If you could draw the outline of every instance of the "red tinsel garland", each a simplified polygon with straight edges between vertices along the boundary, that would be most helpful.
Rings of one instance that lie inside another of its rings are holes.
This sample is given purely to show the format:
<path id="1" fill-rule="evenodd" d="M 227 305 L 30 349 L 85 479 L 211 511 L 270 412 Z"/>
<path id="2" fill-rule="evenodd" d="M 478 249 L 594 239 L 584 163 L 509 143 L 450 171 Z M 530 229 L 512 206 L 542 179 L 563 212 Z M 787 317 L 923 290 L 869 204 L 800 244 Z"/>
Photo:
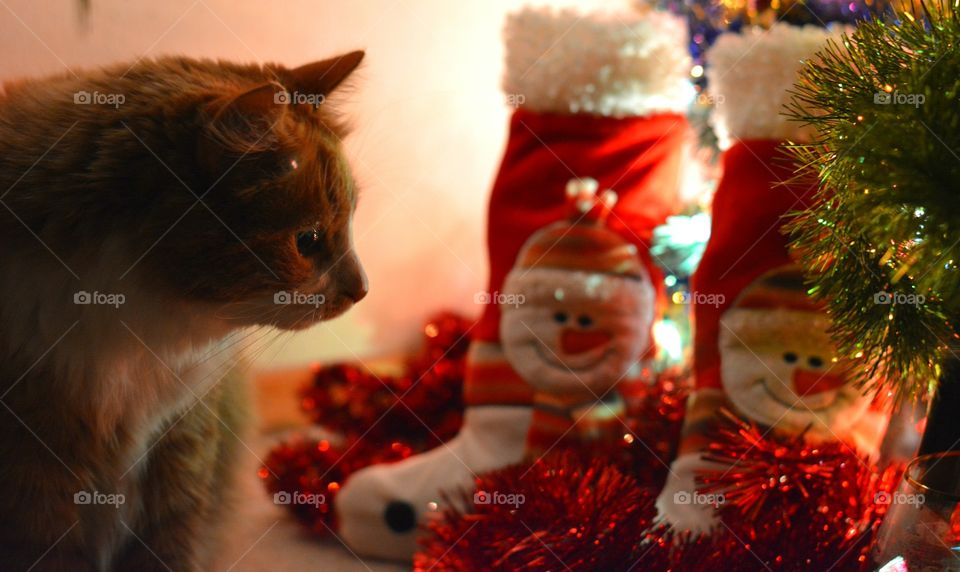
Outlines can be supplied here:
<path id="1" fill-rule="evenodd" d="M 421 451 L 436 446 L 456 435 L 462 422 L 463 405 L 462 396 L 463 378 L 470 322 L 456 314 L 445 312 L 432 317 L 423 325 L 424 345 L 421 353 L 407 360 L 400 376 L 378 376 L 361 366 L 343 363 L 316 368 L 312 384 L 301 391 L 301 407 L 316 424 L 327 428 L 351 441 L 359 439 L 382 442 L 398 439 Z"/>
<path id="2" fill-rule="evenodd" d="M 344 482 L 352 473 L 373 463 L 389 463 L 407 458 L 415 451 L 399 440 L 386 445 L 358 441 L 346 446 L 336 446 L 325 440 L 309 439 L 297 436 L 273 448 L 258 473 L 268 491 L 274 495 L 274 502 L 285 506 L 301 523 L 320 536 L 326 536 L 332 533 L 336 526 L 333 500 Z"/>
<path id="3" fill-rule="evenodd" d="M 706 459 L 730 466 L 730 470 L 706 472 L 701 476 L 702 492 L 724 494 L 727 514 L 734 511 L 754 521 L 762 511 L 772 508 L 782 510 L 786 519 L 823 491 L 818 488 L 826 485 L 833 488 L 834 496 L 845 496 L 862 493 L 860 480 L 873 474 L 868 464 L 847 443 L 831 442 L 808 446 L 803 435 L 779 439 L 773 438 L 754 424 L 741 420 L 729 411 L 721 410 L 725 422 L 718 428 L 716 440 L 710 444 Z M 843 513 L 836 515 L 861 517 L 859 500 L 845 506 L 854 509 L 854 514 Z M 781 498 L 795 498 L 797 503 L 781 507 L 776 504 Z M 874 507 L 872 501 L 867 508 Z"/>
<path id="4" fill-rule="evenodd" d="M 316 368 L 312 383 L 301 391 L 301 406 L 314 422 L 342 438 L 342 444 L 296 436 L 274 447 L 258 474 L 277 503 L 285 505 L 295 517 L 317 535 L 326 536 L 335 528 L 333 501 L 342 484 L 353 472 L 374 464 L 398 461 L 437 445 L 456 435 L 461 425 L 463 375 L 470 322 L 456 314 L 445 312 L 432 317 L 423 325 L 424 345 L 422 351 L 405 362 L 405 373 L 399 377 L 377 376 L 362 366 L 343 363 Z"/>
<path id="5" fill-rule="evenodd" d="M 625 472 L 634 477 L 641 486 L 659 489 L 667 478 L 670 462 L 676 455 L 692 381 L 688 372 L 676 369 L 656 373 L 654 380 L 640 380 L 621 383 L 617 388 L 625 400 L 626 410 L 623 420 L 627 425 L 619 439 L 600 447 L 589 447 L 586 451 L 594 457 L 614 459 Z"/>
<path id="6" fill-rule="evenodd" d="M 902 464 L 879 467 L 862 458 L 846 444 L 838 442 L 807 444 L 802 437 L 778 438 L 726 412 L 706 457 L 727 464 L 733 468 L 705 472 L 701 477 L 702 493 L 723 494 L 725 498 L 719 509 L 722 523 L 710 537 L 690 539 L 682 532 L 658 529 L 647 535 L 646 543 L 656 545 L 640 565 L 656 570 L 731 569 L 749 571 L 787 570 L 838 571 L 871 570 L 869 551 L 888 505 L 877 501 L 879 493 L 895 491 L 904 468 Z"/>
<path id="7" fill-rule="evenodd" d="M 519 483 L 516 477 L 525 467 L 482 477 L 480 485 L 485 490 L 531 490 L 542 496 L 536 509 L 544 512 L 543 529 L 533 529 L 545 545 L 534 546 L 523 522 L 524 513 L 482 505 L 476 515 L 452 513 L 430 527 L 431 534 L 416 561 L 422 566 L 448 570 L 497 569 L 502 562 L 511 564 L 503 569 L 550 570 L 568 568 L 576 570 L 662 570 L 685 571 L 716 570 L 869 570 L 868 553 L 887 505 L 877 502 L 878 493 L 894 491 L 902 475 L 902 465 L 879 468 L 863 461 L 856 453 L 841 443 L 810 445 L 796 439 L 781 440 L 765 434 L 757 427 L 730 416 L 719 430 L 709 452 L 713 460 L 736 462 L 734 470 L 704 473 L 702 492 L 724 493 L 728 501 L 720 506 L 721 526 L 710 536 L 692 539 L 682 532 L 649 525 L 653 519 L 649 490 L 638 488 L 630 498 L 625 490 L 612 497 L 613 510 L 630 511 L 631 518 L 617 525 L 617 541 L 606 541 L 600 554 L 592 536 L 570 539 L 565 533 L 569 522 L 591 532 L 601 530 L 610 519 L 608 512 L 593 505 L 593 497 L 576 495 L 593 484 L 587 477 L 587 466 L 592 472 L 622 470 L 599 457 L 587 465 L 579 455 L 567 454 L 562 461 L 564 473 L 538 472 L 536 483 Z M 595 568 L 590 558 L 603 558 L 603 568 Z M 563 560 L 544 558 L 553 551 Z"/>
<path id="8" fill-rule="evenodd" d="M 429 524 L 431 535 L 415 558 L 414 569 L 418 571 L 559 570 L 616 570 L 622 555 L 631 551 L 634 538 L 629 531 L 648 526 L 653 513 L 653 491 L 639 487 L 634 479 L 616 467 L 599 458 L 585 465 L 579 455 L 568 452 L 550 456 L 535 463 L 515 466 L 480 477 L 477 482 L 479 499 L 465 499 L 470 512 L 451 510 L 445 513 L 444 520 Z"/>

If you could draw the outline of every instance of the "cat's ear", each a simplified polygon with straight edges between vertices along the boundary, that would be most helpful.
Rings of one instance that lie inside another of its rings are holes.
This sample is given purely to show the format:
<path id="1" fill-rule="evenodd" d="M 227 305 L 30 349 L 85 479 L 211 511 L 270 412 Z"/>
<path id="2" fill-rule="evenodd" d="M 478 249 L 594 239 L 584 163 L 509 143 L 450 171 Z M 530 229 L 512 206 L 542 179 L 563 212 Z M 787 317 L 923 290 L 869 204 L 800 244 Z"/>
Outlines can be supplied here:
<path id="1" fill-rule="evenodd" d="M 224 113 L 234 113 L 242 117 L 259 117 L 270 116 L 283 112 L 283 106 L 279 105 L 278 94 L 283 92 L 282 88 L 270 83 L 266 83 L 242 93 L 233 98 L 223 109 L 218 116 L 223 117 Z"/>
<path id="2" fill-rule="evenodd" d="M 249 122 L 254 122 L 265 119 L 272 123 L 281 114 L 285 111 L 284 100 L 284 89 L 279 85 L 272 83 L 265 83 L 241 93 L 222 105 L 213 118 L 214 122 L 228 122 L 232 120 L 245 120 Z"/>
<path id="3" fill-rule="evenodd" d="M 365 51 L 355 51 L 335 57 L 301 66 L 290 71 L 290 80 L 292 84 L 292 88 L 302 92 L 324 96 L 328 96 L 359 66 L 365 55 Z"/>
<path id="4" fill-rule="evenodd" d="M 260 152 L 270 150 L 275 141 L 270 132 L 288 110 L 284 98 L 286 93 L 284 88 L 274 83 L 266 83 L 240 93 L 227 100 L 215 103 L 208 120 L 199 138 L 197 151 L 200 165 L 207 171 L 216 177 L 228 165 L 234 164 L 238 159 L 249 155 L 254 157 Z"/>

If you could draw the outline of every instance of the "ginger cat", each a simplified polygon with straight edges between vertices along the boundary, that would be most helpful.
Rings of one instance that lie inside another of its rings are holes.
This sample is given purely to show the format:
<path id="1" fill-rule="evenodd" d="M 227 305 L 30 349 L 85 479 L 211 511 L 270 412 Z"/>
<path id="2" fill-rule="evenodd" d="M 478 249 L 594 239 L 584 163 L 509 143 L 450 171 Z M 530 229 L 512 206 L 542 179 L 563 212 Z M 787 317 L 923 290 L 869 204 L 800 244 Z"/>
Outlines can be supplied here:
<path id="1" fill-rule="evenodd" d="M 367 280 L 353 248 L 350 225 L 358 194 L 340 144 L 345 131 L 324 99 L 360 65 L 361 51 L 291 69 L 170 57 L 82 73 L 6 84 L 0 98 L 0 490 L 0 571 L 206 571 L 216 549 L 217 520 L 228 510 L 229 469 L 243 423 L 243 388 L 233 380 L 220 381 L 234 366 L 229 345 L 250 325 L 295 330 L 341 314 L 367 294 Z"/>

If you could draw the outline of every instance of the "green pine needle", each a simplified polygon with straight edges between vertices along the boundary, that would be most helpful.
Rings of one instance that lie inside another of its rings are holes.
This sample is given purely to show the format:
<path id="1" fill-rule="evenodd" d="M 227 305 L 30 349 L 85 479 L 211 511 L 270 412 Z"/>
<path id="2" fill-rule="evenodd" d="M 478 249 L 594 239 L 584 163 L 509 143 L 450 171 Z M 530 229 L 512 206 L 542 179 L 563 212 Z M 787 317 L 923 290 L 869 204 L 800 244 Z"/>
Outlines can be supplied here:
<path id="1" fill-rule="evenodd" d="M 802 166 L 801 175 L 813 172 L 821 182 L 815 206 L 795 215 L 789 226 L 813 284 L 812 294 L 828 302 L 840 351 L 866 360 L 865 384 L 893 390 L 899 398 L 914 398 L 932 389 L 944 351 L 957 351 L 960 304 L 960 86 L 960 1 L 927 0 L 922 15 L 898 12 L 889 21 L 866 21 L 841 42 L 832 42 L 802 69 L 787 114 L 794 120 L 814 126 L 818 135 L 811 144 L 789 146 Z"/>

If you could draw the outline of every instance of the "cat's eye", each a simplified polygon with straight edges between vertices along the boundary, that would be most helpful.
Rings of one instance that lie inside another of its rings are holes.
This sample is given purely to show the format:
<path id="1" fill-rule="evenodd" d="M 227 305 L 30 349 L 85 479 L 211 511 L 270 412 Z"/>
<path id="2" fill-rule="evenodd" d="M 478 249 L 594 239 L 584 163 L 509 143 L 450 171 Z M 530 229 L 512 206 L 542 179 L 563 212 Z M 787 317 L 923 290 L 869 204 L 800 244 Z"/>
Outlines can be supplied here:
<path id="1" fill-rule="evenodd" d="M 582 328 L 587 328 L 593 325 L 593 321 L 591 317 L 586 315 L 582 315 L 578 317 L 577 322 Z"/>
<path id="2" fill-rule="evenodd" d="M 556 312 L 553 317 L 554 321 L 555 321 L 560 324 L 564 324 L 567 320 L 568 316 L 565 312 Z"/>
<path id="3" fill-rule="evenodd" d="M 810 367 L 817 368 L 822 367 L 824 363 L 823 359 L 817 356 L 812 356 L 808 359 L 808 363 Z"/>
<path id="4" fill-rule="evenodd" d="M 296 243 L 298 251 L 303 255 L 307 255 L 313 251 L 320 238 L 318 228 L 315 226 L 308 229 L 298 232 L 296 236 Z"/>
<path id="5" fill-rule="evenodd" d="M 785 352 L 783 356 L 784 361 L 791 364 L 798 362 L 798 357 L 796 353 L 792 352 Z"/>

